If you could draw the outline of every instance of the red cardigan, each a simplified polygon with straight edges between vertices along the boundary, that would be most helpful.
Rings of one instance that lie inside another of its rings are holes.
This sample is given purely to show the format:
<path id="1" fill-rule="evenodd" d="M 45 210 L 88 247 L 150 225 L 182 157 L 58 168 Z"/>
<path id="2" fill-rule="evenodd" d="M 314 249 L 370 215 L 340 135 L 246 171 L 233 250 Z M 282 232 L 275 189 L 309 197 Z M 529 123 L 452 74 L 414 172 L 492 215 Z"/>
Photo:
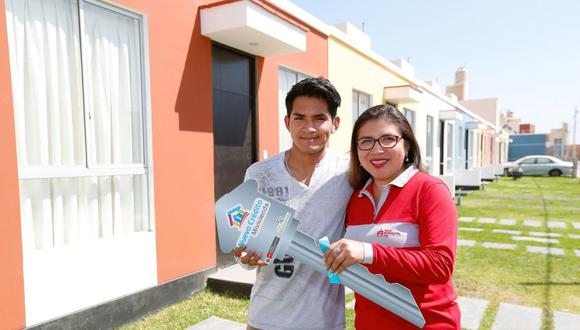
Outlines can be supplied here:
<path id="1" fill-rule="evenodd" d="M 418 172 L 402 187 L 391 185 L 388 197 L 374 220 L 374 208 L 370 198 L 359 195 L 360 189 L 354 192 L 349 202 L 347 211 L 346 226 L 366 225 L 374 223 L 404 223 L 413 224 L 418 227 L 418 247 L 392 247 L 373 242 L 373 264 L 366 264 L 370 272 L 382 274 L 388 282 L 396 282 L 410 289 L 426 321 L 425 329 L 460 329 L 460 312 L 456 300 L 457 296 L 452 283 L 452 275 L 456 252 L 457 230 L 457 212 L 447 186 L 440 180 L 422 172 Z M 356 293 L 355 323 L 356 329 L 417 329 L 415 326 Z"/>

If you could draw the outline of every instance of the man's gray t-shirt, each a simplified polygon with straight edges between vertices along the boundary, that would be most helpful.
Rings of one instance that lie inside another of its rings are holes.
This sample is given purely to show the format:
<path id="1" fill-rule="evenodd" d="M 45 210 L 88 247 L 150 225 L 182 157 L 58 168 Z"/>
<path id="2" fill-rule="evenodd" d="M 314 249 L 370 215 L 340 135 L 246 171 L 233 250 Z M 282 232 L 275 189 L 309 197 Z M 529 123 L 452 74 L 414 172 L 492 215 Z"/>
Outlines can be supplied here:
<path id="1" fill-rule="evenodd" d="M 326 275 L 316 272 L 287 256 L 282 260 L 275 260 L 268 266 L 258 268 L 256 281 L 252 290 L 249 311 L 248 324 L 254 328 L 264 329 L 345 329 L 344 305 L 344 289 L 342 285 L 330 284 Z M 341 238 L 344 231 L 344 222 L 346 206 L 353 190 L 348 183 L 347 173 L 349 161 L 347 157 L 331 150 L 327 150 L 325 156 L 316 166 L 308 187 L 299 182 L 289 174 L 284 163 L 284 152 L 250 166 L 246 172 L 245 180 L 252 179 L 258 181 L 258 189 L 263 193 L 286 204 L 296 210 L 295 216 L 300 222 L 298 229 L 316 240 L 326 235 L 332 243 Z"/>

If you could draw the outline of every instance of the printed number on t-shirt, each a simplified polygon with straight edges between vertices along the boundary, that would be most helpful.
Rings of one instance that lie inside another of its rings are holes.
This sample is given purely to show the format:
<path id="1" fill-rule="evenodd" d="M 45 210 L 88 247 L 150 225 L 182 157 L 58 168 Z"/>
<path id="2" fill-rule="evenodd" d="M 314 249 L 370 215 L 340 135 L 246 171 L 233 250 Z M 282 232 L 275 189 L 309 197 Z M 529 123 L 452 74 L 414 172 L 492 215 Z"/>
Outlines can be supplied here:
<path id="1" fill-rule="evenodd" d="M 270 197 L 279 199 L 283 200 L 287 200 L 288 198 L 288 186 L 279 186 L 275 187 L 270 187 L 264 188 L 266 187 L 261 187 L 260 190 L 263 194 L 267 195 Z"/>
<path id="2" fill-rule="evenodd" d="M 283 260 L 277 259 L 274 260 L 274 270 L 275 274 L 279 277 L 285 278 L 289 278 L 293 275 L 294 267 L 293 261 L 294 261 L 293 257 L 288 256 L 286 255 Z"/>

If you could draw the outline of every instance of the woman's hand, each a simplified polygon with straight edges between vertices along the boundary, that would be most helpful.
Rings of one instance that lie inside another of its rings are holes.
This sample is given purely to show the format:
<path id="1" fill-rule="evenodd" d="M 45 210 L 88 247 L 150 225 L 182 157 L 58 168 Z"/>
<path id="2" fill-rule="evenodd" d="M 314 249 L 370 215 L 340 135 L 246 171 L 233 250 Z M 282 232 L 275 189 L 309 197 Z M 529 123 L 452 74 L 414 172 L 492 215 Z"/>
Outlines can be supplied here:
<path id="1" fill-rule="evenodd" d="M 254 249 L 249 251 L 250 252 L 244 253 L 246 246 L 241 246 L 243 247 L 235 248 L 233 251 L 235 256 L 239 259 L 241 263 L 250 266 L 259 266 L 261 267 L 269 265 L 260 259 L 261 255 L 260 253 L 255 253 Z"/>
<path id="2" fill-rule="evenodd" d="M 361 263 L 364 259 L 364 247 L 362 242 L 346 239 L 342 239 L 331 244 L 323 257 L 327 269 L 334 273 L 339 274 L 352 264 L 357 263 Z"/>

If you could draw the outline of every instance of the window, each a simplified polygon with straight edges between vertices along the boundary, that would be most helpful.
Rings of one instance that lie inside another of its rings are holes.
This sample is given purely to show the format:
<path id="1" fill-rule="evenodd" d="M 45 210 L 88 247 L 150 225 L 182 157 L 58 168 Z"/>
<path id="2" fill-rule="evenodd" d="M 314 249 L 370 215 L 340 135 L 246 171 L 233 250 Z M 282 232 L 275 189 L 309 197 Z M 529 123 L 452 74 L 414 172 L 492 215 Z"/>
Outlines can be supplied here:
<path id="1" fill-rule="evenodd" d="M 446 123 L 446 131 L 447 135 L 446 148 L 446 172 L 451 172 L 453 169 L 453 124 L 449 123 Z"/>
<path id="2" fill-rule="evenodd" d="M 547 158 L 537 158 L 537 164 L 547 164 L 554 163 L 551 159 Z"/>
<path id="3" fill-rule="evenodd" d="M 431 116 L 427 115 L 426 120 L 426 149 L 425 153 L 426 155 L 426 161 L 425 159 L 427 171 L 428 172 L 430 173 L 433 165 L 433 150 L 434 142 L 433 144 L 434 134 L 434 118 Z"/>
<path id="4" fill-rule="evenodd" d="M 146 117 L 142 25 L 142 17 L 94 0 L 67 1 L 57 0 L 7 0 L 6 5 L 20 185 L 21 214 L 24 249 L 44 249 L 92 240 L 150 230 L 148 190 L 149 178 L 147 163 L 145 121 Z"/>
<path id="5" fill-rule="evenodd" d="M 465 146 L 464 141 L 464 130 L 462 126 L 458 125 L 456 127 L 457 136 L 456 134 L 456 143 L 457 141 L 456 149 L 457 151 L 456 156 L 458 163 L 460 162 L 464 155 Z"/>
<path id="6" fill-rule="evenodd" d="M 563 145 L 563 139 L 561 138 L 558 138 L 554 139 L 554 155 L 560 157 L 564 155 L 566 148 L 567 147 Z"/>
<path id="7" fill-rule="evenodd" d="M 357 90 L 353 90 L 352 95 L 352 112 L 353 124 L 362 113 L 370 107 L 372 103 L 372 99 L 371 95 L 365 93 Z"/>
<path id="8" fill-rule="evenodd" d="M 410 125 L 413 130 L 414 132 L 415 130 L 415 112 L 409 109 L 405 108 L 404 109 L 404 113 L 406 118 Z"/>
<path id="9" fill-rule="evenodd" d="M 284 119 L 287 113 L 285 102 L 286 96 L 294 84 L 311 76 L 285 68 L 280 67 L 279 72 L 279 82 L 278 87 L 279 91 L 278 95 L 279 99 L 279 150 L 283 151 L 291 148 L 292 144 L 291 136 L 285 127 Z"/>
<path id="10" fill-rule="evenodd" d="M 524 160 L 520 163 L 523 164 L 535 164 L 536 162 L 536 158 L 529 158 Z"/>

